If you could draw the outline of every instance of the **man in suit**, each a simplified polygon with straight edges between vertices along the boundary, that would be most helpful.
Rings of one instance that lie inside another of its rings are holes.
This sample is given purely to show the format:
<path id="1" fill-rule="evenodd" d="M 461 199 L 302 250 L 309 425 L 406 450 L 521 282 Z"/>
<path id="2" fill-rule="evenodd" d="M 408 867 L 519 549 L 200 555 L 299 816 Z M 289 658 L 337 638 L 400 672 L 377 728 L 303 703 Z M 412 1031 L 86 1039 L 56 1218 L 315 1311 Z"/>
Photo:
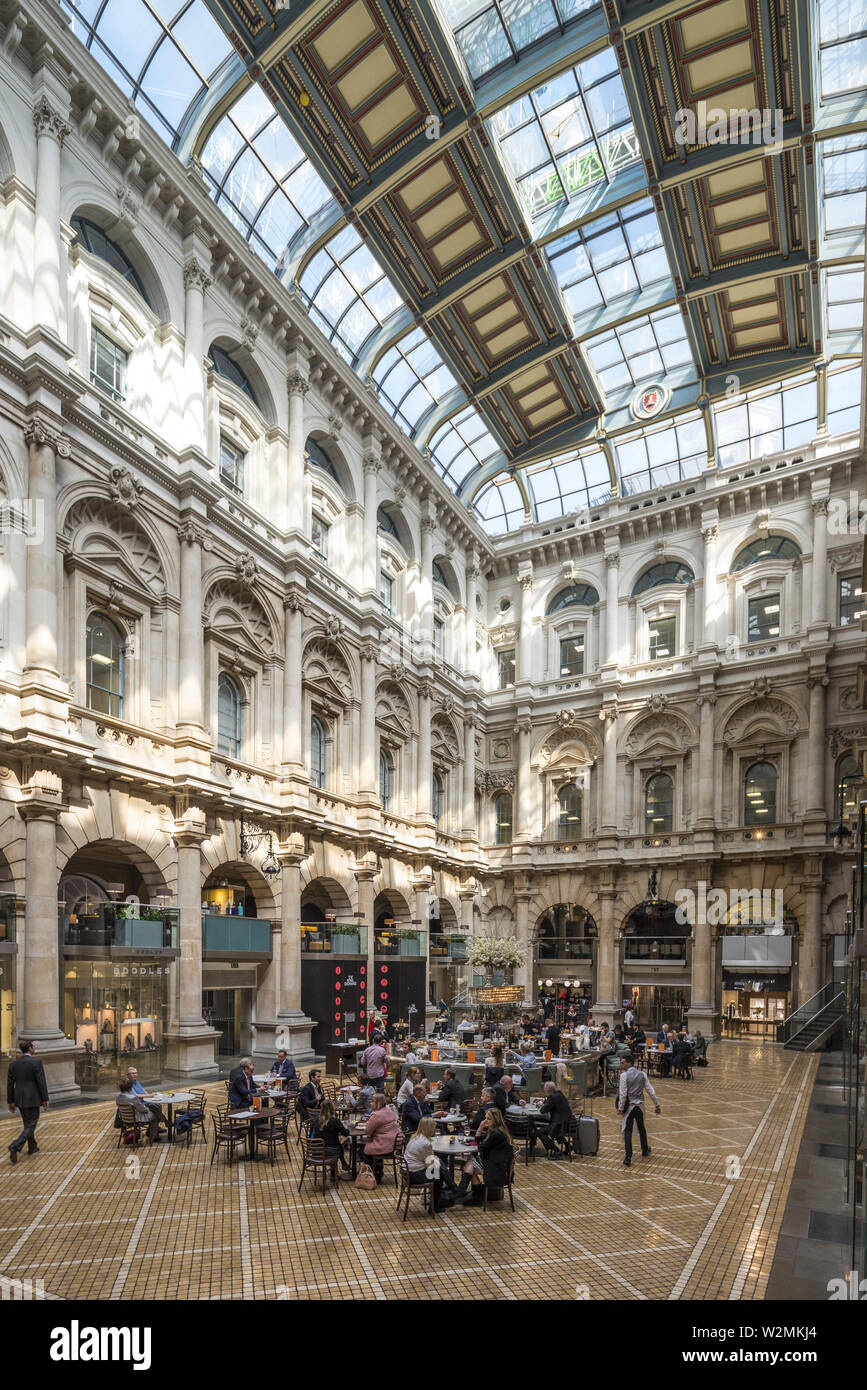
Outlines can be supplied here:
<path id="1" fill-rule="evenodd" d="M 457 1078 L 454 1068 L 445 1068 L 444 1073 L 444 1079 L 437 1098 L 440 1106 L 443 1110 L 456 1109 L 463 1103 L 466 1098 L 465 1090 Z"/>
<path id="2" fill-rule="evenodd" d="M 480 1105 L 470 1121 L 469 1127 L 472 1133 L 477 1133 L 488 1111 L 492 1108 L 498 1108 L 495 1092 L 502 1089 L 498 1087 L 487 1087 L 482 1090 L 480 1098 Z"/>
<path id="3" fill-rule="evenodd" d="M 403 1106 L 401 1118 L 404 1131 L 407 1136 L 415 1135 L 422 1117 L 432 1115 L 432 1105 L 426 1098 L 425 1089 L 421 1086 L 416 1086 L 412 1094 Z"/>
<path id="4" fill-rule="evenodd" d="M 321 1070 L 314 1068 L 309 1071 L 309 1082 L 298 1092 L 297 1107 L 303 1121 L 308 1118 L 308 1112 L 312 1110 L 318 1110 L 324 1098 L 321 1086 Z"/>
<path id="5" fill-rule="evenodd" d="M 297 1081 L 297 1074 L 294 1064 L 284 1049 L 279 1049 L 276 1060 L 272 1065 L 271 1070 L 276 1077 L 284 1081 Z"/>
<path id="6" fill-rule="evenodd" d="M 251 1108 L 252 1099 L 259 1094 L 259 1090 L 253 1081 L 254 1065 L 252 1059 L 245 1058 L 231 1082 L 229 1090 L 229 1109 L 234 1110 L 245 1110 Z"/>
<path id="7" fill-rule="evenodd" d="M 567 1098 L 550 1080 L 544 1084 L 545 1099 L 539 1110 L 546 1118 L 545 1128 L 540 1124 L 538 1128 L 538 1134 L 549 1158 L 556 1158 L 560 1152 L 554 1141 L 567 1136 L 572 1115 L 571 1107 Z"/>
<path id="8" fill-rule="evenodd" d="M 546 1033 L 546 1046 L 551 1052 L 553 1058 L 559 1056 L 560 1040 L 561 1031 L 559 1025 L 552 1023 L 548 1027 Z"/>
<path id="9" fill-rule="evenodd" d="M 511 1076 L 507 1074 L 502 1077 L 500 1082 L 493 1090 L 495 1104 L 499 1107 L 504 1115 L 509 1105 L 521 1105 L 525 1104 L 516 1092 Z"/>
<path id="10" fill-rule="evenodd" d="M 9 1064 L 7 1084 L 7 1102 L 11 1113 L 19 1109 L 23 1126 L 21 1135 L 9 1145 L 10 1160 L 13 1165 L 17 1163 L 19 1154 L 26 1141 L 29 1155 L 39 1151 L 35 1138 L 35 1130 L 38 1122 L 40 1106 L 47 1109 L 49 1101 L 46 1079 L 42 1062 L 33 1056 L 34 1046 L 31 1041 L 22 1040 L 19 1045 L 21 1056 Z"/>

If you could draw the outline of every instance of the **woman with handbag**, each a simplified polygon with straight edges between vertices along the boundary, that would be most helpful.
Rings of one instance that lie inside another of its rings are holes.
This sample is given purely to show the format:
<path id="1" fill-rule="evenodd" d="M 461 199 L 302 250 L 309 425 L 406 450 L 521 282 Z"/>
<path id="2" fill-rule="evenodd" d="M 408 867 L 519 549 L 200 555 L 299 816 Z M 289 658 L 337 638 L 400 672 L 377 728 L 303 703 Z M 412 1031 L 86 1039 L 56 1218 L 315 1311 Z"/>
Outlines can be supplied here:
<path id="1" fill-rule="evenodd" d="M 367 1120 L 364 1145 L 359 1156 L 366 1162 L 371 1162 L 377 1186 L 383 1179 L 384 1157 L 393 1153 L 400 1132 L 398 1124 L 393 1112 L 388 1106 L 384 1095 L 376 1093 L 372 1099 L 372 1112 Z"/>
<path id="2" fill-rule="evenodd" d="M 323 1101 L 311 1130 L 310 1138 L 323 1140 L 325 1157 L 330 1159 L 338 1155 L 342 1169 L 349 1169 L 341 1141 L 350 1137 L 348 1131 L 335 1114 L 331 1101 Z"/>

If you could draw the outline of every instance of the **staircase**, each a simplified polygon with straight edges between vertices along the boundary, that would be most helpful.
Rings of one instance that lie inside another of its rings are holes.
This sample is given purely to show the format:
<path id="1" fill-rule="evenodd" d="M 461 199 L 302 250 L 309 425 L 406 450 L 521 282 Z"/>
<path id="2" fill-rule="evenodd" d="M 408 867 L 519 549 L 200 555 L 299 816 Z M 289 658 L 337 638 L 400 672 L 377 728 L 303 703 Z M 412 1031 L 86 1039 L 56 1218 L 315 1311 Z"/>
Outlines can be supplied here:
<path id="1" fill-rule="evenodd" d="M 819 1050 L 839 1025 L 844 1009 L 844 991 L 837 982 L 832 981 L 786 1019 L 782 1027 L 782 1040 L 786 1048 L 803 1052 Z"/>

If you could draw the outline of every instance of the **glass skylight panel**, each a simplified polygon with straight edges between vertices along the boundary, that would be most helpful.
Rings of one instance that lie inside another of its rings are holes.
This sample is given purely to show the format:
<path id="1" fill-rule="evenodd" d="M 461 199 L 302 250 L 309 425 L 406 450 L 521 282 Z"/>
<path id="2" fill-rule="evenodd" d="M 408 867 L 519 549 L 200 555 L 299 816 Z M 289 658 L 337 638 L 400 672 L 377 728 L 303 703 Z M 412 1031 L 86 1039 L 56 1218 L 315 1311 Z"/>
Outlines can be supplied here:
<path id="1" fill-rule="evenodd" d="M 811 443 L 817 432 L 817 395 L 815 378 L 802 377 L 785 384 L 761 389 L 728 402 L 717 403 L 714 408 L 718 453 L 721 468 L 740 463 Z"/>
<path id="2" fill-rule="evenodd" d="M 515 481 L 507 475 L 503 475 L 483 488 L 474 500 L 473 506 L 483 528 L 491 535 L 501 534 L 518 529 L 525 523 L 525 505 L 520 489 Z"/>
<path id="3" fill-rule="evenodd" d="M 416 327 L 385 353 L 374 369 L 373 378 L 382 401 L 399 424 L 410 434 L 414 432 L 425 413 L 457 384 L 455 378 L 445 365 L 436 348 L 421 327 Z"/>
<path id="4" fill-rule="evenodd" d="M 582 345 L 604 392 L 608 394 L 653 379 L 662 379 L 670 371 L 684 367 L 695 369 L 681 311 L 676 306 L 628 322 L 587 339 Z"/>
<path id="5" fill-rule="evenodd" d="M 818 0 L 819 21 L 821 92 L 823 99 L 864 88 L 867 84 L 867 0 Z"/>
<path id="6" fill-rule="evenodd" d="M 839 366 L 829 371 L 827 382 L 827 434 L 834 435 L 847 433 L 859 430 L 861 407 L 861 368 L 859 364 L 848 366 Z"/>
<path id="7" fill-rule="evenodd" d="M 354 364 L 363 345 L 391 313 L 403 306 L 403 302 L 382 268 L 353 228 L 346 227 L 330 240 L 311 261 L 303 275 L 299 287 L 309 306 L 311 316 L 350 364 Z"/>
<path id="8" fill-rule="evenodd" d="M 528 213 L 534 218 L 559 201 L 566 200 L 601 180 L 611 177 L 618 169 L 638 158 L 640 153 L 614 51 L 609 47 L 583 64 L 574 66 L 497 112 L 488 124 L 514 177 Z"/>
<path id="9" fill-rule="evenodd" d="M 822 164 L 824 191 L 823 204 L 826 236 L 845 230 L 863 230 L 867 215 L 867 131 L 822 142 Z"/>
<path id="10" fill-rule="evenodd" d="M 675 418 L 661 425 L 643 428 L 620 437 L 616 442 L 617 461 L 624 494 L 628 495 L 697 476 L 706 465 L 707 447 L 704 423 L 700 414 L 696 412 Z"/>
<path id="11" fill-rule="evenodd" d="M 201 154 L 201 163 L 212 196 L 255 249 L 274 269 L 291 239 L 332 196 L 260 87 L 253 85 L 214 128 Z"/>
<path id="12" fill-rule="evenodd" d="M 612 302 L 622 295 L 646 289 L 652 285 L 671 284 L 670 270 L 657 217 L 650 200 L 644 199 L 628 208 L 604 216 L 552 243 L 545 250 L 573 318 Z"/>
<path id="13" fill-rule="evenodd" d="M 455 490 L 459 490 L 471 473 L 498 452 L 499 446 L 488 430 L 475 408 L 471 406 L 461 411 L 435 432 L 429 446 L 432 460 L 446 482 Z"/>
<path id="14" fill-rule="evenodd" d="M 610 496 L 611 481 L 606 457 L 600 449 L 589 450 L 562 456 L 526 472 L 524 476 L 530 487 L 539 521 L 545 521 L 578 511 L 605 500 Z"/>
<path id="15" fill-rule="evenodd" d="M 507 62 L 516 60 L 521 52 L 549 34 L 563 29 L 568 22 L 593 6 L 597 0 L 440 0 L 443 11 L 473 78 L 478 79 Z"/>
<path id="16" fill-rule="evenodd" d="M 88 48 L 126 95 L 132 98 L 146 120 L 169 145 L 173 144 L 192 100 L 206 87 L 213 73 L 232 50 L 229 43 L 202 0 L 61 0 L 64 9 L 72 15 L 71 30 Z"/>
<path id="17" fill-rule="evenodd" d="M 826 319 L 828 332 L 857 331 L 863 327 L 864 293 L 864 269 L 853 266 L 845 269 L 830 270 L 826 271 Z"/>

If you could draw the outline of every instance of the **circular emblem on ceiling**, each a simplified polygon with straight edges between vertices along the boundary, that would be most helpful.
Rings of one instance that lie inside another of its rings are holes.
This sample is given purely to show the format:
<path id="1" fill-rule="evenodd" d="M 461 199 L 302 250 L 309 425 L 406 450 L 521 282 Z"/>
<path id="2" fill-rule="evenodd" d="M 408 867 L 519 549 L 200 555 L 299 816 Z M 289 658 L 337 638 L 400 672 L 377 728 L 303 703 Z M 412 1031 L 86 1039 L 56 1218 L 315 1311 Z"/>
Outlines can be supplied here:
<path id="1" fill-rule="evenodd" d="M 657 383 L 642 386 L 633 396 L 630 407 L 633 418 L 641 420 L 651 419 L 660 414 L 668 404 L 670 397 L 670 392 L 664 385 Z"/>

